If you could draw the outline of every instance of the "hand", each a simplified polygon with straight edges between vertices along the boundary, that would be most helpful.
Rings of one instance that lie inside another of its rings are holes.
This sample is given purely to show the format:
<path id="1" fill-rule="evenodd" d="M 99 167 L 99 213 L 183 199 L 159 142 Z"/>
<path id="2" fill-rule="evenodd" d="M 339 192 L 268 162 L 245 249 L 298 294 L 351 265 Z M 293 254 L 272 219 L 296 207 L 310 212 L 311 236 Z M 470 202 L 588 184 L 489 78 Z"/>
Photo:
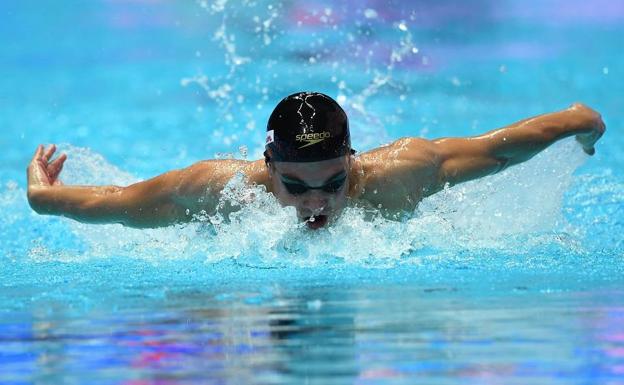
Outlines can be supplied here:
<path id="1" fill-rule="evenodd" d="M 64 163 L 67 158 L 66 154 L 62 154 L 52 162 L 50 160 L 56 150 L 56 146 L 52 145 L 46 150 L 43 145 L 39 145 L 27 169 L 28 188 L 29 190 L 33 187 L 37 187 L 58 185 L 62 185 L 62 183 L 58 177 L 62 169 Z"/>
<path id="2" fill-rule="evenodd" d="M 588 129 L 588 132 L 576 135 L 576 139 L 581 145 L 585 153 L 592 156 L 595 152 L 594 145 L 604 133 L 606 129 L 604 122 L 603 122 L 600 114 L 594 110 L 583 104 L 576 103 L 570 107 L 570 110 L 574 111 L 579 114 L 582 120 Z"/>

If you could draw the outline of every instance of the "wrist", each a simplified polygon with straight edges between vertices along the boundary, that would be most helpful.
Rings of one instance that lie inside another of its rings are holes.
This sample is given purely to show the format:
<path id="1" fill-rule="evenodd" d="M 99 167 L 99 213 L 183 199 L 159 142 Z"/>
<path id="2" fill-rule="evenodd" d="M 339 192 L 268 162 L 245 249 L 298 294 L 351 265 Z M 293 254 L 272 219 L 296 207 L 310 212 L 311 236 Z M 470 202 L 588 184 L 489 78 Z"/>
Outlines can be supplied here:
<path id="1" fill-rule="evenodd" d="M 592 132 L 603 126 L 601 115 L 597 112 L 586 105 L 579 103 L 575 103 L 566 110 L 571 116 L 572 129 L 575 134 L 584 134 Z"/>
<path id="2" fill-rule="evenodd" d="M 49 201 L 50 186 L 28 186 L 27 193 L 27 197 L 29 204 L 33 210 L 40 214 L 43 214 L 47 212 L 48 201 Z"/>

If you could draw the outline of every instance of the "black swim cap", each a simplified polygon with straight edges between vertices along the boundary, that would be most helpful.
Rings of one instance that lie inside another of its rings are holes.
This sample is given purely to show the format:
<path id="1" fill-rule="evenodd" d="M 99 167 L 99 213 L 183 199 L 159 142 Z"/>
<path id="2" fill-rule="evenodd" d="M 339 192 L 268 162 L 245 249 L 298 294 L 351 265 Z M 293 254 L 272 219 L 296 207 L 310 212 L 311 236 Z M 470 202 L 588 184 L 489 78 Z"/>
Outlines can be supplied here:
<path id="1" fill-rule="evenodd" d="M 286 97 L 276 106 L 269 119 L 267 128 L 265 156 L 267 160 L 290 162 L 313 162 L 331 159 L 352 153 L 347 115 L 337 102 L 328 96 L 318 92 L 300 92 Z"/>

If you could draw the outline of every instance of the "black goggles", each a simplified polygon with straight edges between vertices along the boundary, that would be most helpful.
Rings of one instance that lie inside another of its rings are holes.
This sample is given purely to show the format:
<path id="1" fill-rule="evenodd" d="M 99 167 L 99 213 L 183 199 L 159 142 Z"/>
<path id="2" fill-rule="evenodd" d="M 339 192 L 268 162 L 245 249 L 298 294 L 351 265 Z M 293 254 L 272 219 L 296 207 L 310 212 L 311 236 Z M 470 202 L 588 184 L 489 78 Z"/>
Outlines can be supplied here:
<path id="1" fill-rule="evenodd" d="M 293 195 L 300 195 L 305 193 L 309 190 L 321 190 L 327 193 L 335 193 L 339 191 L 345 183 L 347 175 L 345 174 L 321 186 L 316 187 L 312 187 L 302 182 L 289 179 L 284 179 L 284 177 L 281 178 L 281 181 L 288 192 Z"/>

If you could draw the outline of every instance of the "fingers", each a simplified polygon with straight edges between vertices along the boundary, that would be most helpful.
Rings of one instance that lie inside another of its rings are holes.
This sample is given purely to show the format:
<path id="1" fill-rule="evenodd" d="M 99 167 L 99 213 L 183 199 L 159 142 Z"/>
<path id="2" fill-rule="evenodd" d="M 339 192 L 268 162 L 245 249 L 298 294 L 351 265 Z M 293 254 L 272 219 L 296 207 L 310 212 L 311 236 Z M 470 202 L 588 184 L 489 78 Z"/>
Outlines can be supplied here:
<path id="1" fill-rule="evenodd" d="M 57 148 L 52 144 L 47 148 L 43 145 L 38 146 L 28 167 L 27 168 L 27 178 L 29 185 L 33 184 L 42 185 L 49 185 L 56 182 L 55 181 L 62 169 L 63 165 L 67 158 L 67 154 L 62 154 L 56 159 L 50 162 L 50 160 L 54 154 Z"/>
<path id="2" fill-rule="evenodd" d="M 48 174 L 51 179 L 55 179 L 59 174 L 61 171 L 65 161 L 67 159 L 67 155 L 65 154 L 61 154 L 58 158 L 53 161 L 47 166 L 47 170 Z"/>
<path id="3" fill-rule="evenodd" d="M 49 161 L 56 150 L 56 146 L 53 144 L 44 152 L 43 157 L 43 158 L 45 161 Z"/>
<path id="4" fill-rule="evenodd" d="M 599 123 L 599 136 L 598 138 L 602 137 L 602 136 L 606 131 L 606 126 L 603 120 L 601 119 Z"/>
<path id="5" fill-rule="evenodd" d="M 44 145 L 37 146 L 37 148 L 31 161 L 31 163 L 36 162 L 40 162 L 45 165 L 49 165 L 47 164 L 50 163 L 50 160 L 57 149 L 56 145 L 52 144 L 46 149 Z M 51 162 L 53 163 L 60 160 L 58 159 L 64 158 L 60 162 L 64 162 L 67 158 L 65 154 L 58 157 L 55 161 Z"/>
<path id="6" fill-rule="evenodd" d="M 56 146 L 54 144 L 50 145 L 46 151 L 45 146 L 40 144 L 41 145 L 38 145 L 36 150 L 31 161 L 35 161 L 41 159 L 45 161 L 47 163 L 50 159 L 56 150 Z"/>
<path id="7" fill-rule="evenodd" d="M 29 184 L 34 183 L 34 180 L 36 172 L 39 167 L 40 160 L 43 153 L 44 147 L 43 145 L 39 145 L 36 150 L 34 154 L 32 159 L 27 168 L 27 179 Z"/>
<path id="8" fill-rule="evenodd" d="M 58 158 L 53 161 L 49 163 L 48 167 L 56 167 L 56 165 L 58 165 L 62 166 L 62 164 L 66 161 L 67 157 L 67 155 L 63 153 Z"/>
<path id="9" fill-rule="evenodd" d="M 38 145 L 36 150 L 31 161 L 31 163 L 35 161 L 41 157 L 43 153 L 44 146 L 42 145 Z"/>

